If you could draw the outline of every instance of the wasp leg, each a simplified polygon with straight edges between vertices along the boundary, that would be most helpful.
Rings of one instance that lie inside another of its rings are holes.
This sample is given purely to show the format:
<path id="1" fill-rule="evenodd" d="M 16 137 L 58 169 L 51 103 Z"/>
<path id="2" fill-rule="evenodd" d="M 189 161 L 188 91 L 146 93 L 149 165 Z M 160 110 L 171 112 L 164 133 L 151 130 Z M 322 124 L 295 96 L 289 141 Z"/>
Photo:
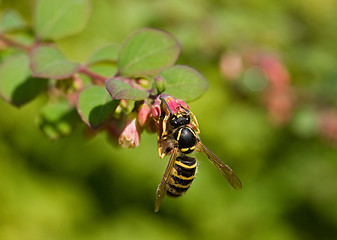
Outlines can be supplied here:
<path id="1" fill-rule="evenodd" d="M 184 110 L 186 114 L 190 114 L 191 111 L 186 107 L 181 104 L 179 104 L 183 110 Z"/>
<path id="2" fill-rule="evenodd" d="M 158 146 L 158 150 L 159 156 L 161 159 L 165 157 L 167 154 L 165 150 L 163 153 L 163 149 L 162 146 Z"/>
<path id="3" fill-rule="evenodd" d="M 191 124 L 193 129 L 197 135 L 198 134 L 200 133 L 198 122 L 194 114 L 190 111 L 189 113 L 192 118 Z"/>
<path id="4" fill-rule="evenodd" d="M 163 120 L 162 125 L 162 131 L 161 138 L 163 139 L 167 138 L 166 136 L 168 135 L 166 123 L 167 123 L 169 116 L 170 115 L 166 115 Z"/>
<path id="5" fill-rule="evenodd" d="M 160 158 L 164 158 L 174 147 L 172 141 L 172 139 L 168 138 L 166 139 L 159 139 L 158 142 L 158 150 L 159 156 Z"/>

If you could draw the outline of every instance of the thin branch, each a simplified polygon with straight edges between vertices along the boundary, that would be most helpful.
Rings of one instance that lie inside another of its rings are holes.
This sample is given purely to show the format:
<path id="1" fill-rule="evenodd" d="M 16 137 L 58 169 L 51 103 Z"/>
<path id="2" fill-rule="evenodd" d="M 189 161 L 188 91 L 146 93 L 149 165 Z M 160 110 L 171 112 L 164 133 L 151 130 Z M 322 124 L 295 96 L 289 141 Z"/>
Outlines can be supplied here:
<path id="1" fill-rule="evenodd" d="M 6 44 L 12 47 L 18 48 L 24 50 L 24 51 L 29 52 L 31 48 L 30 46 L 27 46 L 20 43 L 12 39 L 8 38 L 3 35 L 0 34 L 0 40 L 4 42 Z"/>
<path id="2" fill-rule="evenodd" d="M 91 71 L 91 70 L 88 69 L 87 66 L 83 65 L 80 69 L 79 72 L 84 74 L 97 81 L 104 84 L 108 78 Z"/>

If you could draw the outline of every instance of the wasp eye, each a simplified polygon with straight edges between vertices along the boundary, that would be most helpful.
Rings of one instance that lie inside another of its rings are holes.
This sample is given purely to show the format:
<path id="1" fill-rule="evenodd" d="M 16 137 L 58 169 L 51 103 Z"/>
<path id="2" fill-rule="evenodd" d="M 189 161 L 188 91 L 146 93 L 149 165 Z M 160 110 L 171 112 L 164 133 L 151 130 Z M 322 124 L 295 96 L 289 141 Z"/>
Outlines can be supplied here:
<path id="1" fill-rule="evenodd" d="M 190 122 L 190 116 L 188 114 L 185 118 L 185 124 L 189 124 Z"/>
<path id="2" fill-rule="evenodd" d="M 178 126 L 178 122 L 176 118 L 174 117 L 173 116 L 170 120 L 170 124 L 174 127 L 177 127 Z"/>

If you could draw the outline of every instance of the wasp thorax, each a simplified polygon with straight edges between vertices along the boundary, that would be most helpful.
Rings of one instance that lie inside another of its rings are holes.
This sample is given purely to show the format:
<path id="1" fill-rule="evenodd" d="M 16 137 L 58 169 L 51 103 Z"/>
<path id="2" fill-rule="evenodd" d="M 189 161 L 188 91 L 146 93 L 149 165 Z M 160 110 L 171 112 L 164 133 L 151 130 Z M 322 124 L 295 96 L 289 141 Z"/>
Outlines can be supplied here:
<path id="1" fill-rule="evenodd" d="M 172 127 L 176 128 L 190 123 L 190 116 L 188 115 L 175 115 L 170 118 L 170 123 Z"/>
<path id="2" fill-rule="evenodd" d="M 174 132 L 174 138 L 178 143 L 180 151 L 184 153 L 189 153 L 194 151 L 197 139 L 195 132 L 191 128 L 187 127 L 181 127 Z"/>

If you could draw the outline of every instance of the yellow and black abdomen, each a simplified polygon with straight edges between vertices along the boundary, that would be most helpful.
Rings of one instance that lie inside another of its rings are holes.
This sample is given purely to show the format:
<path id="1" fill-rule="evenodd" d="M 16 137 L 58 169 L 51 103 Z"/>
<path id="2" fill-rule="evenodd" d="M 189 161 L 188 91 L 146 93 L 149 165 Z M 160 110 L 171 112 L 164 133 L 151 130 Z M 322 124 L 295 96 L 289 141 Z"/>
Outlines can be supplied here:
<path id="1" fill-rule="evenodd" d="M 184 155 L 180 156 L 178 156 L 176 160 L 173 168 L 170 175 L 170 179 L 168 180 L 167 187 L 167 195 L 170 197 L 178 197 L 180 196 L 187 191 L 195 177 L 196 171 L 197 162 L 195 158 Z"/>

